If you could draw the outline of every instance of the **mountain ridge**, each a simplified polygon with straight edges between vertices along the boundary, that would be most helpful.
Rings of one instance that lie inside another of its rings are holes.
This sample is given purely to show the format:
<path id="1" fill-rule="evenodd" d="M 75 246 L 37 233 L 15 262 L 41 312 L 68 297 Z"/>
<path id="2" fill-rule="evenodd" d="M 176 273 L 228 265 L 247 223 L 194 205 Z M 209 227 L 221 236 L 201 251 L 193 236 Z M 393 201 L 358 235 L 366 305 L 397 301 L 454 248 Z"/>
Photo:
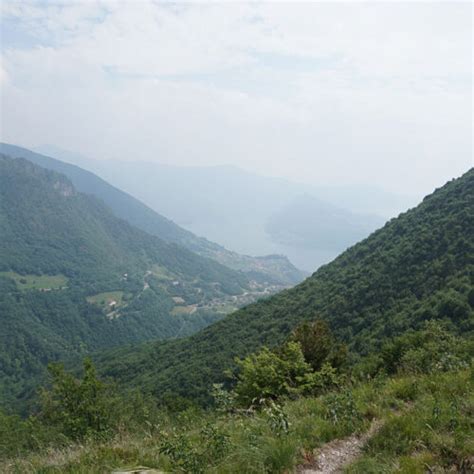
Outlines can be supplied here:
<path id="1" fill-rule="evenodd" d="M 328 186 L 315 186 L 292 182 L 282 178 L 262 176 L 233 166 L 174 166 L 170 164 L 139 161 L 140 153 L 114 160 L 102 159 L 94 160 L 49 147 L 53 156 L 68 160 L 93 171 L 113 184 L 137 197 L 153 209 L 173 219 L 176 223 L 198 235 L 203 235 L 211 240 L 240 253 L 251 255 L 274 253 L 287 255 L 296 266 L 310 272 L 334 258 L 342 251 L 382 225 L 386 219 L 408 208 L 412 200 L 385 192 L 373 187 L 367 189 L 363 186 L 353 189 L 341 187 L 336 190 Z M 331 214 L 344 215 L 344 219 L 335 219 Z M 292 227 L 296 231 L 288 232 Z M 314 205 L 315 198 L 319 204 Z"/>
<path id="2" fill-rule="evenodd" d="M 325 319 L 338 337 L 348 343 L 354 354 L 362 355 L 379 349 L 383 341 L 408 329 L 418 327 L 427 319 L 442 319 L 458 330 L 470 335 L 474 330 L 473 256 L 474 252 L 474 170 L 471 169 L 461 177 L 451 181 L 428 196 L 416 207 L 393 219 L 362 241 L 344 252 L 332 262 L 322 267 L 302 283 L 291 289 L 285 290 L 267 300 L 250 305 L 192 336 L 187 340 L 163 343 L 149 343 L 140 347 L 119 349 L 96 357 L 102 372 L 130 386 L 139 386 L 159 397 L 166 393 L 192 398 L 206 404 L 211 383 L 225 381 L 224 370 L 233 366 L 233 357 L 242 357 L 264 345 L 274 346 L 282 342 L 295 326 L 304 320 Z"/>
<path id="3" fill-rule="evenodd" d="M 283 287 L 292 285 L 302 280 L 307 274 L 294 267 L 287 258 L 279 255 L 278 258 L 258 257 L 237 254 L 202 237 L 197 237 L 191 232 L 180 227 L 171 220 L 159 214 L 132 196 L 111 185 L 97 175 L 78 166 L 49 157 L 15 145 L 0 143 L 0 151 L 9 156 L 26 158 L 37 165 L 63 173 L 70 178 L 76 188 L 81 192 L 94 195 L 104 201 L 114 212 L 117 216 L 123 218 L 135 226 L 166 241 L 177 243 L 202 256 L 210 258 L 235 270 L 246 272 L 261 283 L 267 280 L 271 284 L 275 284 Z"/>
<path id="4" fill-rule="evenodd" d="M 57 172 L 40 167 L 23 158 L 12 158 L 0 154 L 0 321 L 2 328 L 0 341 L 0 401 L 20 398 L 32 388 L 48 362 L 86 354 L 92 350 L 155 338 L 166 338 L 184 336 L 218 319 L 233 307 L 262 296 L 250 283 L 246 275 L 193 252 L 174 243 L 168 243 L 133 226 L 126 221 L 115 216 L 103 202 L 91 195 L 79 193 L 67 177 Z"/>

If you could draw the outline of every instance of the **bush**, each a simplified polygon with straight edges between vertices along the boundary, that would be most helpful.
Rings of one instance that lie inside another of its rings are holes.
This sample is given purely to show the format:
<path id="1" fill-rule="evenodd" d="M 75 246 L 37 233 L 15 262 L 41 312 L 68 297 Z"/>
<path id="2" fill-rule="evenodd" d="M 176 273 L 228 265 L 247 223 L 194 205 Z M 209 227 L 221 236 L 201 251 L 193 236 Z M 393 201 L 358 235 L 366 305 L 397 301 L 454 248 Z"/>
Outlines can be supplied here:
<path id="1" fill-rule="evenodd" d="M 382 348 L 382 357 L 385 368 L 390 374 L 399 371 L 407 373 L 427 373 L 461 369 L 467 367 L 470 357 L 466 342 L 444 328 L 439 321 L 427 321 L 422 330 L 408 332 L 401 336 L 394 339 Z"/>
<path id="2" fill-rule="evenodd" d="M 287 414 L 282 407 L 282 406 L 276 403 L 272 399 L 266 403 L 264 410 L 265 415 L 267 416 L 267 420 L 272 432 L 278 436 L 289 433 L 290 425 Z"/>
<path id="3" fill-rule="evenodd" d="M 174 467 L 182 471 L 197 474 L 204 472 L 206 467 L 219 461 L 227 452 L 229 448 L 229 435 L 225 433 L 212 424 L 208 423 L 199 432 L 199 436 L 197 441 L 192 439 L 190 433 L 181 432 L 177 433 L 162 432 L 159 448 L 159 452 L 167 456 L 172 462 Z"/>
<path id="4" fill-rule="evenodd" d="M 27 452 L 40 449 L 46 444 L 54 442 L 58 446 L 66 441 L 59 431 L 52 427 L 46 426 L 34 417 L 23 419 L 15 415 L 8 415 L 0 411 L 0 459 L 15 456 L 19 456 Z"/>
<path id="5" fill-rule="evenodd" d="M 228 413 L 234 411 L 236 404 L 236 393 L 228 391 L 223 388 L 223 384 L 213 384 L 211 394 L 214 400 L 215 407 L 217 412 L 224 413 Z"/>
<path id="6" fill-rule="evenodd" d="M 335 425 L 343 425 L 347 427 L 352 431 L 356 429 L 361 424 L 362 418 L 362 413 L 357 408 L 353 394 L 349 389 L 342 392 L 332 393 L 325 398 L 326 412 L 325 417 Z"/>
<path id="7" fill-rule="evenodd" d="M 105 434 L 116 424 L 117 420 L 114 416 L 115 399 L 116 395 L 110 386 L 101 381 L 97 377 L 95 368 L 90 359 L 85 359 L 84 364 L 84 375 L 82 380 L 78 380 L 71 374 L 66 372 L 63 366 L 59 364 L 50 364 L 48 368 L 52 381 L 51 388 L 41 392 L 42 407 L 40 417 L 48 424 L 59 426 L 63 434 L 74 439 Z"/>
<path id="8" fill-rule="evenodd" d="M 261 399 L 276 399 L 283 396 L 310 395 L 318 395 L 328 390 L 339 386 L 342 382 L 342 377 L 338 374 L 337 370 L 345 361 L 347 354 L 346 346 L 336 342 L 326 323 L 321 320 L 313 323 L 305 323 L 297 328 L 286 343 L 272 351 L 265 346 L 260 352 L 248 356 L 242 360 L 235 360 L 239 368 L 238 381 L 234 391 L 236 401 L 245 406 L 250 406 Z M 215 394 L 223 404 L 224 393 L 214 387 Z M 231 403 L 229 398 L 226 403 Z"/>
<path id="9" fill-rule="evenodd" d="M 304 381 L 300 391 L 306 395 L 318 395 L 332 389 L 339 387 L 343 382 L 342 376 L 338 374 L 336 369 L 326 362 L 322 366 L 320 371 L 316 372 L 312 372 L 305 374 Z"/>
<path id="10" fill-rule="evenodd" d="M 274 352 L 265 347 L 259 352 L 248 356 L 244 359 L 236 361 L 240 368 L 237 384 L 235 390 L 238 402 L 246 406 L 250 406 L 261 399 L 275 399 L 282 396 L 293 395 L 299 393 L 300 386 L 311 369 L 304 359 L 299 342 L 289 342 Z"/>

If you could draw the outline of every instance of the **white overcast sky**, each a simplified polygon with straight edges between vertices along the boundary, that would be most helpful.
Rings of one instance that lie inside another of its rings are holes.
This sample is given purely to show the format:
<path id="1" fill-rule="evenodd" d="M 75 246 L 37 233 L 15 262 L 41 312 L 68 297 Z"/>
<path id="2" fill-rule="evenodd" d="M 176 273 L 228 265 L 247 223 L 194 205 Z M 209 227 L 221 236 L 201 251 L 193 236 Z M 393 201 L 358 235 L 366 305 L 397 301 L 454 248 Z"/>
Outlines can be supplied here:
<path id="1" fill-rule="evenodd" d="M 318 184 L 372 184 L 401 193 L 424 194 L 472 167 L 472 3 L 357 2 L 286 3 L 168 3 L 153 1 L 2 1 L 1 87 L 1 141 L 32 147 L 48 143 L 96 158 L 151 161 L 184 165 L 233 164 L 254 172 Z"/>

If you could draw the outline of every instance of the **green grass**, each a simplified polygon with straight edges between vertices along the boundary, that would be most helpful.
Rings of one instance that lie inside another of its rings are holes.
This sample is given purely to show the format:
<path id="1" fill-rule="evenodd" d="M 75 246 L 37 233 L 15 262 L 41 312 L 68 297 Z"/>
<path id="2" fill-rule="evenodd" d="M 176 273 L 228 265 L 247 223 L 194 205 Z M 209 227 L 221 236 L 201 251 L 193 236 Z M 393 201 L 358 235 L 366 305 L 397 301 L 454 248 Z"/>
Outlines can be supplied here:
<path id="1" fill-rule="evenodd" d="M 0 272 L 0 275 L 14 280 L 17 286 L 21 290 L 28 290 L 33 289 L 37 290 L 60 289 L 66 287 L 68 280 L 63 274 L 53 275 L 35 275 L 31 274 L 25 275 L 21 275 L 15 272 L 9 271 L 7 272 Z"/>
<path id="2" fill-rule="evenodd" d="M 172 309 L 171 314 L 174 315 L 187 315 L 191 314 L 196 310 L 195 306 L 190 305 L 188 306 L 176 306 Z"/>
<path id="3" fill-rule="evenodd" d="M 389 473 L 402 472 L 410 473 L 443 472 L 452 470 L 456 472 L 474 472 L 474 406 L 473 373 L 466 372 L 457 377 L 450 374 L 445 374 L 417 379 L 396 380 L 389 383 L 387 389 L 388 399 L 409 399 L 410 408 L 399 414 L 392 414 L 386 417 L 386 422 L 380 430 L 367 444 L 364 455 L 346 471 L 350 473 L 385 472 Z M 411 395 L 405 391 L 410 387 L 415 387 L 410 389 Z"/>
<path id="4" fill-rule="evenodd" d="M 252 414 L 222 414 L 191 409 L 178 415 L 172 415 L 159 411 L 149 415 L 149 419 L 141 424 L 134 423 L 135 413 L 129 414 L 130 421 L 123 424 L 112 438 L 100 441 L 70 442 L 50 449 L 43 447 L 37 451 L 0 463 L 0 472 L 11 473 L 89 473 L 109 473 L 113 470 L 144 466 L 170 472 L 238 473 L 277 473 L 292 472 L 298 464 L 311 458 L 313 450 L 334 439 L 344 438 L 354 433 L 366 431 L 374 419 L 381 420 L 382 426 L 367 444 L 365 450 L 359 459 L 346 469 L 346 473 L 402 473 L 443 472 L 466 464 L 474 451 L 474 398 L 472 370 L 451 373 L 378 379 L 315 398 L 304 398 L 286 402 L 282 408 L 290 427 L 287 433 L 276 428 L 274 414 L 261 412 Z M 171 447 L 166 455 L 163 451 L 164 441 Z"/>
<path id="5" fill-rule="evenodd" d="M 111 311 L 110 303 L 114 301 L 116 302 L 115 308 L 123 306 L 124 302 L 124 291 L 112 291 L 110 292 L 105 292 L 90 296 L 86 298 L 89 303 L 94 304 L 100 306 L 103 310 L 107 311 Z"/>
<path id="6" fill-rule="evenodd" d="M 160 265 L 156 264 L 153 264 L 151 268 L 151 273 L 157 278 L 161 280 L 166 280 L 166 281 L 170 280 L 174 280 L 176 277 L 171 274 L 166 268 Z"/>
<path id="7" fill-rule="evenodd" d="M 210 305 L 210 308 L 214 311 L 223 314 L 229 314 L 239 309 L 235 306 L 231 304 L 218 304 L 216 305 Z"/>

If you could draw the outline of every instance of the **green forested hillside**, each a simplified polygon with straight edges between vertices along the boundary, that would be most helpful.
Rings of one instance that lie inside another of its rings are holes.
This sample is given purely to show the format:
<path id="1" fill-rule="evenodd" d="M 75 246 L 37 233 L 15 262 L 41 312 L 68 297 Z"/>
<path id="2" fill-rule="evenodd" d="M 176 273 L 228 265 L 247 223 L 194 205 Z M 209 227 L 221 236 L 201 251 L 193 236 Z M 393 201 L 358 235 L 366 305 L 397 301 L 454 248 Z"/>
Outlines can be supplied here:
<path id="1" fill-rule="evenodd" d="M 111 185 L 94 174 L 77 166 L 48 157 L 17 146 L 0 143 L 0 152 L 13 157 L 24 158 L 40 166 L 66 175 L 79 192 L 95 196 L 104 202 L 113 212 L 117 216 L 127 221 L 134 226 L 146 232 L 157 236 L 166 242 L 178 244 L 202 256 L 210 258 L 233 269 L 247 273 L 249 278 L 254 279 L 258 282 L 265 282 L 282 286 L 293 285 L 300 282 L 306 274 L 294 267 L 286 257 L 277 255 L 272 255 L 264 257 L 252 257 L 235 253 L 196 235 L 180 227 L 170 220 L 157 213 L 135 198 Z"/>
<path id="2" fill-rule="evenodd" d="M 23 159 L 12 159 L 0 154 L 0 402 L 6 402 L 9 398 L 22 396 L 35 382 L 47 362 L 129 342 L 184 336 L 216 320 L 219 304 L 233 299 L 248 290 L 248 280 L 244 275 L 174 244 L 170 244 L 133 227 L 115 216 L 96 198 L 78 193 L 68 179 L 62 175 L 39 167 Z"/>
<path id="3" fill-rule="evenodd" d="M 473 395 L 474 307 L 473 273 L 473 170 L 426 198 L 420 206 L 393 221 L 319 271 L 299 287 L 250 306 L 190 338 L 105 352 L 98 359 L 103 373 L 115 376 L 122 385 L 98 376 L 91 359 L 84 359 L 82 377 L 69 373 L 59 364 L 49 365 L 50 378 L 33 413 L 26 419 L 0 411 L 0 470 L 7 472 L 105 472 L 155 469 L 168 472 L 209 473 L 222 472 L 289 473 L 335 466 L 340 472 L 363 473 L 473 472 Z M 55 286 L 54 294 L 63 295 L 65 286 L 71 286 L 71 275 L 21 275 L 10 270 L 4 274 L 5 291 L 33 295 L 47 285 Z M 223 369 L 233 366 L 232 356 L 250 354 L 237 362 L 232 391 L 211 383 L 222 379 Z M 121 305 L 125 297 L 117 291 L 86 297 L 86 301 L 97 305 L 108 293 Z M 204 403 L 213 399 L 214 409 L 202 411 L 177 393 Z M 333 335 L 346 339 L 348 347 Z M 323 319 L 333 326 L 334 334 Z"/>
<path id="4" fill-rule="evenodd" d="M 233 366 L 234 357 L 248 354 L 263 345 L 275 345 L 283 341 L 295 325 L 304 320 L 324 319 L 328 321 L 337 336 L 347 342 L 355 357 L 377 351 L 385 339 L 421 325 L 426 319 L 445 319 L 453 329 L 465 336 L 472 336 L 474 325 L 473 259 L 474 255 L 474 173 L 472 169 L 459 179 L 453 180 L 424 199 L 420 205 L 392 220 L 368 238 L 348 250 L 331 263 L 321 268 L 303 283 L 292 289 L 282 292 L 268 300 L 258 302 L 243 309 L 187 339 L 162 343 L 149 343 L 139 348 L 121 348 L 97 357 L 103 372 L 131 385 L 138 386 L 160 397 L 169 392 L 205 401 L 212 382 L 224 380 L 223 370 Z"/>

